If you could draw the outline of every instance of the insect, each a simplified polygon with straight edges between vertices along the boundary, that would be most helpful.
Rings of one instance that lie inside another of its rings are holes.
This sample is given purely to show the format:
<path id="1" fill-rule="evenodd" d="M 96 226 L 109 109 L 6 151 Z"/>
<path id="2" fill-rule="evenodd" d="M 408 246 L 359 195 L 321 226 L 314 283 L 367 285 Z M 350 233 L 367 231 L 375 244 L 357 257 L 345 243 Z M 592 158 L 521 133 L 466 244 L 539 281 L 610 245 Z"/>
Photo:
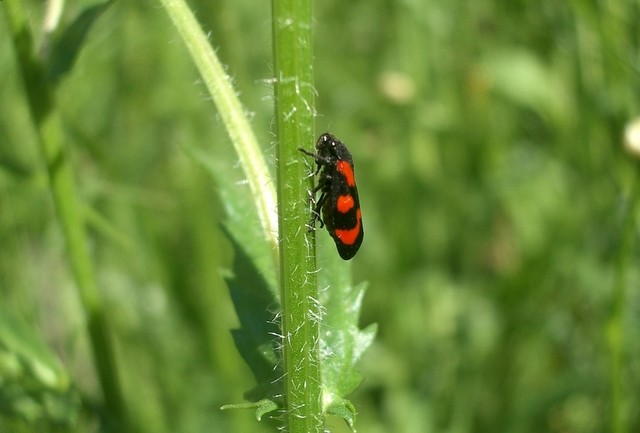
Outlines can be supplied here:
<path id="1" fill-rule="evenodd" d="M 314 229 L 316 220 L 320 221 L 321 227 L 325 226 L 335 242 L 338 252 L 342 259 L 349 260 L 356 254 L 363 240 L 364 235 L 361 212 L 354 173 L 354 168 L 352 156 L 346 146 L 331 134 L 325 133 L 318 138 L 315 147 L 316 153 L 309 152 L 301 148 L 298 149 L 305 154 L 314 158 L 317 165 L 315 175 L 319 173 L 318 182 L 312 192 L 314 196 L 319 190 L 321 194 L 315 205 L 314 212 L 310 225 L 310 230 Z"/>

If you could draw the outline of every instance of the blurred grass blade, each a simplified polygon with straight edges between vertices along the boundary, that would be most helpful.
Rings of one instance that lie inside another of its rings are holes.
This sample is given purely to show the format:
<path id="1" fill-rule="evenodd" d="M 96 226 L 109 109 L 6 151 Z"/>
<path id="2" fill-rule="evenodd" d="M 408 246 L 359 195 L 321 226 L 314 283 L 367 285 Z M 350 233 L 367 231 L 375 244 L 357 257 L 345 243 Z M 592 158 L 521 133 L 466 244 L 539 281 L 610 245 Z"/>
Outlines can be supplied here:
<path id="1" fill-rule="evenodd" d="M 44 65 L 37 57 L 32 35 L 27 24 L 27 18 L 21 2 L 4 2 L 19 67 L 27 97 L 28 105 L 41 154 L 46 162 L 49 179 L 49 186 L 60 226 L 64 236 L 70 264 L 74 275 L 86 320 L 94 362 L 104 397 L 104 403 L 110 415 L 119 423 L 123 423 L 123 429 L 127 428 L 128 416 L 119 381 L 117 365 L 106 316 L 88 248 L 85 225 L 74 172 L 65 144 L 65 133 L 62 118 L 55 101 L 55 88 L 46 76 Z"/>

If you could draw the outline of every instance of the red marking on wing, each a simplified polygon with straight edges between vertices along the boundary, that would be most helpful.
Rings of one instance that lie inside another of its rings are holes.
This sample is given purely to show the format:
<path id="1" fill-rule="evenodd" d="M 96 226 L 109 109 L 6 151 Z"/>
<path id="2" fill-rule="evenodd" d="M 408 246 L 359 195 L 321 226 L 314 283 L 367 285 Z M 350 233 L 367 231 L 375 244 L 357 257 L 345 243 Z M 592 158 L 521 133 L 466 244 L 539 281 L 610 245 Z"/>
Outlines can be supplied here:
<path id="1" fill-rule="evenodd" d="M 344 176 L 348 186 L 351 188 L 354 188 L 356 184 L 352 165 L 348 162 L 344 160 L 339 160 L 336 165 L 337 170 Z"/>
<path id="2" fill-rule="evenodd" d="M 355 205 L 353 197 L 350 195 L 342 195 L 337 198 L 336 204 L 336 208 L 339 213 L 345 214 L 351 210 Z"/>
<path id="3" fill-rule="evenodd" d="M 334 233 L 341 243 L 345 245 L 353 245 L 356 241 L 360 233 L 361 229 L 361 212 L 359 208 L 356 213 L 357 219 L 357 223 L 355 227 L 351 229 L 336 229 Z"/>

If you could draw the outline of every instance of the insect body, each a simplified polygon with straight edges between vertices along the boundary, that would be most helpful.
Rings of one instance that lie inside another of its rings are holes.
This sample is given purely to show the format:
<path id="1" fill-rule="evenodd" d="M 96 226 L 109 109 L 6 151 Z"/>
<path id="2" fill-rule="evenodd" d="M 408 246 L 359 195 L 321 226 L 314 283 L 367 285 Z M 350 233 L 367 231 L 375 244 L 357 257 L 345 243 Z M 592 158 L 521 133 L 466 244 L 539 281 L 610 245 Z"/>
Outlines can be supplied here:
<path id="1" fill-rule="evenodd" d="M 319 138 L 316 144 L 316 153 L 312 153 L 300 148 L 299 150 L 315 159 L 317 166 L 316 174 L 319 174 L 318 183 L 312 193 L 320 191 L 321 194 L 315 205 L 313 218 L 310 225 L 313 229 L 316 220 L 326 227 L 336 244 L 338 252 L 342 259 L 349 260 L 356 254 L 362 242 L 364 236 L 361 212 L 354 173 L 353 159 L 346 146 L 332 135 L 324 132 Z"/>

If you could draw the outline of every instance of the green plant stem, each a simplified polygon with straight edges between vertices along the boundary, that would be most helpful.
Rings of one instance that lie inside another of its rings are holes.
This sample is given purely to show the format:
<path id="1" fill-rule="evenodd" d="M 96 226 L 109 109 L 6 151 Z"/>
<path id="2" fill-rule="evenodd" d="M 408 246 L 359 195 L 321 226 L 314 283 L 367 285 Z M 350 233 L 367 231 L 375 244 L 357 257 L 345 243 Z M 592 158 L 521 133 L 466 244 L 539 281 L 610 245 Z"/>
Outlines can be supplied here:
<path id="1" fill-rule="evenodd" d="M 635 236 L 635 218 L 638 199 L 638 185 L 640 170 L 640 165 L 639 161 L 634 161 L 633 172 L 626 211 L 622 228 L 620 245 L 616 259 L 613 288 L 613 303 L 608 326 L 608 336 L 611 360 L 611 432 L 616 433 L 628 433 L 627 413 L 628 409 L 625 395 L 624 376 L 623 368 L 624 364 L 625 332 L 625 305 L 627 298 L 627 279 L 629 267 L 629 261 L 632 256 L 632 247 Z"/>
<path id="2" fill-rule="evenodd" d="M 36 56 L 33 41 L 20 0 L 4 2 L 12 35 L 19 67 L 22 74 L 29 107 L 38 137 L 38 143 L 47 165 L 52 196 L 57 214 L 65 239 L 73 274 L 75 278 L 83 308 L 86 315 L 89 336 L 95 364 L 108 412 L 120 426 L 126 425 L 125 407 L 118 377 L 118 371 L 104 310 L 100 297 L 88 248 L 82 210 L 78 197 L 73 171 L 63 144 L 63 132 L 62 123 L 54 101 L 54 90 L 47 79 L 42 62 Z"/>
<path id="3" fill-rule="evenodd" d="M 275 1 L 273 5 L 276 118 L 278 141 L 278 214 L 276 219 L 275 195 L 263 157 L 229 79 L 186 3 L 181 0 L 160 0 L 184 41 L 218 109 L 247 176 L 267 238 L 279 248 L 281 292 L 283 320 L 285 379 L 286 429 L 294 433 L 321 432 L 322 426 L 318 332 L 319 308 L 315 272 L 314 235 L 306 233 L 305 224 L 309 220 L 308 191 L 312 184 L 307 167 L 302 162 L 297 147 L 303 144 L 313 143 L 314 95 L 312 75 L 311 26 L 310 2 L 306 1 Z"/>
<path id="4" fill-rule="evenodd" d="M 188 49 L 195 64 L 216 106 L 239 158 L 241 167 L 246 174 L 266 239 L 271 243 L 274 254 L 274 262 L 277 266 L 277 231 L 276 194 L 261 150 L 254 135 L 244 111 L 230 80 L 189 7 L 183 0 L 158 0 L 165 9 Z"/>
<path id="5" fill-rule="evenodd" d="M 321 432 L 323 428 L 319 356 L 319 320 L 320 310 L 315 273 L 315 236 L 304 228 L 310 217 L 308 192 L 312 185 L 308 165 L 301 163 L 301 155 L 297 148 L 303 145 L 308 146 L 314 142 L 314 94 L 312 70 L 312 29 L 310 0 L 272 0 L 275 90 L 275 110 L 278 145 L 278 165 L 277 169 L 281 272 L 280 276 L 281 288 L 283 342 L 285 375 L 285 430 L 294 433 Z"/>

